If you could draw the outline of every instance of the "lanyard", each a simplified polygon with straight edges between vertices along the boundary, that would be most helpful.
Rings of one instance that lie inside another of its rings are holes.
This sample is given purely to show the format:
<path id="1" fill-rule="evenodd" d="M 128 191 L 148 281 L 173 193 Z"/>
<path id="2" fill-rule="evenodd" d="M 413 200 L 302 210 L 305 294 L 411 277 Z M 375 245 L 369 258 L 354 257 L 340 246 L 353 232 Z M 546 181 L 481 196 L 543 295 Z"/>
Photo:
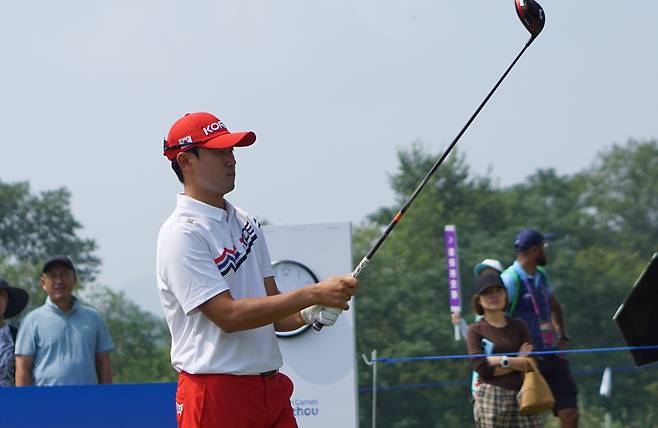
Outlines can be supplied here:
<path id="1" fill-rule="evenodd" d="M 540 319 L 541 317 L 541 313 L 536 299 L 533 292 L 532 288 L 530 287 L 528 279 L 527 278 L 523 280 L 523 282 L 530 297 L 533 307 L 535 313 Z M 544 291 L 543 287 L 544 286 L 540 287 L 542 291 L 542 295 L 544 298 L 544 300 L 548 300 L 546 298 L 545 289 Z"/>

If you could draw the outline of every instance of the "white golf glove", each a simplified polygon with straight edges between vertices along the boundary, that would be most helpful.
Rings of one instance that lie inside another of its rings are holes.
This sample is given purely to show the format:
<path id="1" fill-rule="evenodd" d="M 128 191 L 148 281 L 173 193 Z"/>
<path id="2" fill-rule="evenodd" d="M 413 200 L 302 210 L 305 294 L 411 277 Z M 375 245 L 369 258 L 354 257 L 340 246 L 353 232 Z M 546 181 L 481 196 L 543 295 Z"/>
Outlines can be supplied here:
<path id="1" fill-rule="evenodd" d="M 305 323 L 310 325 L 317 321 L 321 323 L 325 326 L 330 326 L 334 325 L 338 317 L 342 311 L 336 308 L 329 308 L 322 306 L 318 305 L 314 305 L 303 309 L 300 313 Z"/>

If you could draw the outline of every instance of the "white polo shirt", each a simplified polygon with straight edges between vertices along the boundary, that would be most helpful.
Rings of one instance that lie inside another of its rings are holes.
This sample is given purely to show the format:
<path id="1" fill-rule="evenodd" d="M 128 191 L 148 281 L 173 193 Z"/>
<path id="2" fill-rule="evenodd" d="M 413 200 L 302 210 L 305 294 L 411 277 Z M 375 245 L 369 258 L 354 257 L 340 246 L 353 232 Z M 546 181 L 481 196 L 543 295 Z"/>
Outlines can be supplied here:
<path id="1" fill-rule="evenodd" d="M 274 276 L 267 246 L 259 224 L 244 212 L 225 201 L 226 210 L 211 206 L 184 195 L 178 195 L 176 208 L 160 229 L 157 246 L 156 268 L 160 300 L 172 337 L 171 355 L 172 365 L 176 370 L 194 374 L 222 373 L 227 374 L 250 375 L 281 368 L 282 360 L 273 325 L 232 333 L 225 333 L 199 310 L 199 305 L 229 289 L 234 299 L 266 296 L 263 278 Z"/>

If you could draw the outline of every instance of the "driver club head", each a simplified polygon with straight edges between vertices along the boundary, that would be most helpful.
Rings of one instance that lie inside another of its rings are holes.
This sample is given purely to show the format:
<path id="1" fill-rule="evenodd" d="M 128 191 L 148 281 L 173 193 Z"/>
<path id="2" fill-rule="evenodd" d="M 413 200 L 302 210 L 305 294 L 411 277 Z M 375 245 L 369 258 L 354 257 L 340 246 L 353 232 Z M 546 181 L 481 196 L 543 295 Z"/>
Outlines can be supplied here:
<path id="1" fill-rule="evenodd" d="M 515 5 L 518 16 L 526 28 L 530 33 L 533 39 L 537 37 L 543 29 L 545 22 L 545 16 L 542 7 L 534 0 L 515 0 Z"/>

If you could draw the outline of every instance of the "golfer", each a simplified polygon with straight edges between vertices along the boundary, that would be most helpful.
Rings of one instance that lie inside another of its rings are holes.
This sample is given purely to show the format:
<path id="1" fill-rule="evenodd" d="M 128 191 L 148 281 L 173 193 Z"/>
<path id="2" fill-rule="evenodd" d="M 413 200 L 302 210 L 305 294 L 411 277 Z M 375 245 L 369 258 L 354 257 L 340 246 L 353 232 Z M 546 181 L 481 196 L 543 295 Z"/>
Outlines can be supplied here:
<path id="1" fill-rule="evenodd" d="M 178 195 L 176 207 L 160 229 L 157 245 L 157 280 L 161 304 L 172 336 L 171 363 L 179 374 L 175 403 L 179 428 L 214 427 L 261 427 L 284 428 L 297 426 L 290 403 L 293 386 L 289 378 L 277 370 L 283 365 L 275 331 L 293 330 L 317 320 L 328 327 L 336 321 L 338 313 L 328 308 L 348 309 L 348 300 L 356 293 L 357 280 L 345 277 L 335 277 L 282 295 L 277 288 L 264 235 L 257 221 L 223 197 L 235 188 L 236 166 L 233 148 L 253 145 L 257 136 L 252 132 L 231 133 L 218 118 L 208 113 L 189 113 L 174 123 L 164 143 L 164 153 L 185 190 Z"/>

